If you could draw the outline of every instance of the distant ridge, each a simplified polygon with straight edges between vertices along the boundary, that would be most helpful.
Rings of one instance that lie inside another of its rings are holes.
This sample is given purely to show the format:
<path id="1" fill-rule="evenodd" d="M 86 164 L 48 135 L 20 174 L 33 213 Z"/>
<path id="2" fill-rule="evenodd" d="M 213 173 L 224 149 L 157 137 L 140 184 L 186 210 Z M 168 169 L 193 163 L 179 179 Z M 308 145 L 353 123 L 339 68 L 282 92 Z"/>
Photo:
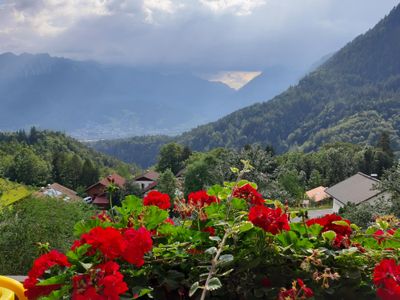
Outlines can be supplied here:
<path id="1" fill-rule="evenodd" d="M 397 6 L 372 29 L 355 39 L 337 52 L 318 68 L 300 80 L 296 86 L 290 88 L 270 101 L 249 106 L 232 113 L 215 122 L 200 126 L 172 139 L 189 146 L 195 150 L 207 150 L 217 147 L 239 147 L 254 143 L 273 145 L 279 153 L 292 149 L 314 150 L 324 143 L 339 141 L 355 143 L 374 143 L 383 131 L 391 134 L 393 147 L 398 151 L 400 150 L 400 6 Z M 130 159 L 134 161 L 138 143 L 144 143 L 139 138 L 123 140 L 124 150 L 131 153 Z M 121 141 L 95 144 L 95 148 L 108 153 L 116 151 L 121 145 Z M 161 142 L 150 141 L 145 138 L 147 148 L 152 149 L 154 158 Z"/>

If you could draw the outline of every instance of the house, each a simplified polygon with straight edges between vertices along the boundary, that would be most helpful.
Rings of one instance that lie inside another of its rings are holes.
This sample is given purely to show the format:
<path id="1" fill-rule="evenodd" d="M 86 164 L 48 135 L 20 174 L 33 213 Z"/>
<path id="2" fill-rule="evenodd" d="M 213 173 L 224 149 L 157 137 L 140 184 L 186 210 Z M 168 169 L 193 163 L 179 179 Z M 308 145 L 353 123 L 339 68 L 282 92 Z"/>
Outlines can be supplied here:
<path id="1" fill-rule="evenodd" d="M 123 188 L 126 182 L 126 180 L 122 177 L 115 173 L 110 175 L 109 175 L 86 189 L 86 193 L 92 198 L 92 202 L 91 203 L 101 207 L 104 208 L 108 207 L 109 203 L 109 200 L 107 194 L 107 188 L 108 188 L 110 184 L 114 184 L 120 188 Z"/>
<path id="2" fill-rule="evenodd" d="M 133 183 L 134 183 L 140 186 L 140 187 L 144 192 L 148 191 L 156 186 L 160 175 L 158 172 L 152 171 L 148 171 L 134 178 Z"/>
<path id="3" fill-rule="evenodd" d="M 381 199 L 385 200 L 389 200 L 391 196 L 390 193 L 382 191 L 375 189 L 375 187 L 379 181 L 379 180 L 375 178 L 359 172 L 358 173 L 335 185 L 325 190 L 326 193 L 333 198 L 333 212 L 338 212 L 341 207 L 348 203 L 352 203 L 356 205 L 367 202 L 373 203 L 375 201 Z"/>
<path id="4" fill-rule="evenodd" d="M 45 187 L 42 187 L 41 189 L 36 195 L 40 197 L 48 197 L 62 199 L 65 201 L 79 201 L 83 199 L 77 195 L 77 192 L 62 185 L 57 183 L 52 183 L 54 184 L 49 184 Z"/>
<path id="5" fill-rule="evenodd" d="M 306 194 L 307 198 L 317 204 L 321 203 L 325 200 L 331 197 L 325 192 L 326 188 L 327 187 L 320 186 L 318 187 L 317 187 L 308 191 L 306 191 Z"/>

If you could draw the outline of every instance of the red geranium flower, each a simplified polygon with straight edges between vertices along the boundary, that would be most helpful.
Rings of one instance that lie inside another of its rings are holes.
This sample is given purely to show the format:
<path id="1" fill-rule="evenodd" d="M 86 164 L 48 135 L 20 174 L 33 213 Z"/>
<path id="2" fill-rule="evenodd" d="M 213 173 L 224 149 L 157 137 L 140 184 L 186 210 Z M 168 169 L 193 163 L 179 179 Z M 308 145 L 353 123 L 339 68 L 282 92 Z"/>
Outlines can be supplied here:
<path id="1" fill-rule="evenodd" d="M 390 229 L 386 231 L 386 232 L 382 230 L 377 230 L 373 235 L 373 237 L 377 240 L 378 244 L 380 244 L 388 237 L 393 236 L 396 231 L 392 229 Z"/>
<path id="2" fill-rule="evenodd" d="M 128 290 L 128 286 L 123 280 L 123 276 L 119 271 L 119 265 L 114 262 L 110 261 L 97 266 L 90 270 L 88 274 L 80 275 L 76 275 L 72 278 L 73 286 L 72 299 L 76 300 L 93 299 L 116 300 L 120 299 L 119 295 L 122 294 Z"/>
<path id="3" fill-rule="evenodd" d="M 215 236 L 216 231 L 215 230 L 213 227 L 206 227 L 201 231 L 209 233 L 211 236 Z"/>
<path id="4" fill-rule="evenodd" d="M 202 190 L 199 191 L 190 193 L 188 196 L 188 204 L 194 206 L 198 208 L 202 208 L 209 205 L 213 203 L 218 203 L 219 201 L 218 197 L 213 196 L 209 196 L 206 191 Z"/>
<path id="5" fill-rule="evenodd" d="M 144 198 L 142 203 L 146 206 L 151 206 L 151 205 L 159 207 L 161 209 L 167 210 L 171 207 L 170 200 L 170 198 L 168 194 L 160 193 L 159 191 L 153 190 L 155 191 L 150 191 Z"/>
<path id="6" fill-rule="evenodd" d="M 256 205 L 251 208 L 249 212 L 249 220 L 256 226 L 263 228 L 264 230 L 273 234 L 277 234 L 283 230 L 290 230 L 290 228 L 286 214 L 284 214 L 280 208 L 273 209 L 262 205 Z"/>
<path id="7" fill-rule="evenodd" d="M 336 237 L 333 243 L 335 247 L 340 248 L 348 248 L 351 243 L 349 239 L 352 232 L 350 225 L 351 224 L 349 220 L 344 219 L 338 215 L 334 214 L 328 214 L 322 217 L 311 219 L 306 222 L 307 226 L 311 226 L 314 224 L 318 224 L 323 227 L 322 232 L 329 231 L 333 231 L 336 233 Z M 347 225 L 343 225 L 335 224 L 336 221 L 344 221 Z"/>
<path id="8" fill-rule="evenodd" d="M 96 215 L 91 217 L 91 219 L 95 219 L 95 220 L 97 219 L 101 221 L 102 222 L 113 222 L 109 215 L 108 215 L 106 211 L 103 210 L 102 212 Z"/>
<path id="9" fill-rule="evenodd" d="M 265 202 L 261 194 L 249 184 L 246 184 L 240 187 L 236 187 L 233 192 L 233 197 L 244 199 L 248 201 L 253 205 L 263 205 Z"/>
<path id="10" fill-rule="evenodd" d="M 49 270 L 53 267 L 57 266 L 63 268 L 71 266 L 65 255 L 55 250 L 53 250 L 48 253 L 41 256 L 35 260 L 32 268 L 28 274 L 28 278 L 24 282 L 24 287 L 26 288 L 25 295 L 30 299 L 36 299 L 42 296 L 48 295 L 53 291 L 59 289 L 62 285 L 58 284 L 43 286 L 37 286 L 37 283 L 39 283 L 39 279 Z"/>
<path id="11" fill-rule="evenodd" d="M 124 231 L 123 237 L 126 244 L 126 247 L 122 254 L 122 256 L 126 261 L 139 267 L 144 264 L 144 255 L 152 249 L 153 244 L 150 232 L 142 227 L 137 230 L 130 228 Z"/>
<path id="12" fill-rule="evenodd" d="M 305 299 L 312 298 L 314 294 L 312 290 L 313 289 L 308 288 L 301 279 L 297 279 L 297 282 L 293 281 L 291 289 L 288 289 L 282 288 L 279 294 L 278 295 L 278 300 L 301 300 Z M 299 287 L 296 286 L 298 285 Z"/>
<path id="13" fill-rule="evenodd" d="M 377 289 L 377 294 L 381 299 L 386 300 L 391 300 L 400 299 L 400 265 L 397 265 L 395 259 L 384 259 L 375 267 L 373 275 L 373 281 Z"/>
<path id="14" fill-rule="evenodd" d="M 267 277 L 263 277 L 261 280 L 261 284 L 263 287 L 267 287 L 267 288 L 272 286 L 271 280 Z"/>
<path id="15" fill-rule="evenodd" d="M 119 230 L 112 227 L 103 228 L 101 227 L 95 227 L 89 231 L 89 233 L 82 235 L 81 244 L 87 243 L 91 245 L 93 249 L 97 249 L 101 251 L 105 258 L 112 260 L 120 256 L 125 250 L 126 244 Z"/>

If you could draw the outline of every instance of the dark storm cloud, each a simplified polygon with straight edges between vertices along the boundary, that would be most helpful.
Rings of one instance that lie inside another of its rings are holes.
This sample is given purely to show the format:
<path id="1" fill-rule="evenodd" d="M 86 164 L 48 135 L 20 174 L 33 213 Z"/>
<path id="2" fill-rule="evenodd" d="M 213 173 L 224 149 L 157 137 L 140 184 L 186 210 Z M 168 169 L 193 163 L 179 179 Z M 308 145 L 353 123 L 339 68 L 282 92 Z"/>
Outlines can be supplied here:
<path id="1" fill-rule="evenodd" d="M 114 0 L 102 1 L 98 0 L 62 1 L 55 0 L 29 1 L 8 1 L 0 2 L 0 51 L 33 52 L 48 52 L 52 54 L 82 59 L 91 59 L 148 66 L 182 67 L 194 69 L 213 69 L 258 70 L 271 65 L 304 66 L 312 64 L 322 56 L 336 50 L 359 34 L 370 28 L 395 6 L 399 0 L 300 0 L 134 0 Z"/>

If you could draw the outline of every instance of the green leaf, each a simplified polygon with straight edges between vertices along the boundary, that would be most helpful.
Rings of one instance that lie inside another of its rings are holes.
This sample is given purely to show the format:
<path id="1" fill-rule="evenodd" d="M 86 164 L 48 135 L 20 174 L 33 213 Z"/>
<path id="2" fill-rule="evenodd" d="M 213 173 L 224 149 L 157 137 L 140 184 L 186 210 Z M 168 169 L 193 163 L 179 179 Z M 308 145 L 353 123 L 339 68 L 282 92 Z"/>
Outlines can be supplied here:
<path id="1" fill-rule="evenodd" d="M 123 209 L 129 212 L 134 212 L 132 211 L 139 212 L 143 206 L 143 202 L 140 198 L 133 195 L 129 195 L 125 197 L 121 204 Z"/>
<path id="2" fill-rule="evenodd" d="M 86 270 L 88 270 L 92 268 L 93 264 L 94 263 L 86 263 L 80 262 L 81 266 Z"/>
<path id="3" fill-rule="evenodd" d="M 314 224 L 310 226 L 308 226 L 308 232 L 315 236 L 318 236 L 321 232 L 323 228 L 324 227 L 319 224 Z"/>
<path id="4" fill-rule="evenodd" d="M 216 196 L 218 197 L 220 192 L 222 192 L 223 188 L 222 186 L 218 185 L 213 185 L 212 187 L 207 190 L 207 194 L 211 196 Z"/>
<path id="5" fill-rule="evenodd" d="M 209 239 L 215 241 L 220 242 L 221 240 L 221 238 L 217 236 L 210 236 Z"/>
<path id="6" fill-rule="evenodd" d="M 347 227 L 351 226 L 347 223 L 347 222 L 343 220 L 338 220 L 340 221 L 333 221 L 332 223 L 336 225 Z"/>
<path id="7" fill-rule="evenodd" d="M 42 280 L 38 283 L 36 284 L 39 286 L 45 286 L 49 285 L 62 284 L 66 281 L 67 275 L 68 274 L 59 274 L 61 275 L 57 275 L 44 280 Z"/>
<path id="8" fill-rule="evenodd" d="M 70 287 L 69 285 L 65 285 L 60 288 L 62 289 L 52 291 L 49 295 L 44 297 L 40 297 L 41 300 L 53 300 L 66 299 L 65 296 L 67 296 L 69 293 Z"/>
<path id="9" fill-rule="evenodd" d="M 323 239 L 328 241 L 331 242 L 336 238 L 336 232 L 335 232 L 331 230 L 324 232 L 322 234 Z"/>
<path id="10" fill-rule="evenodd" d="M 134 295 L 138 295 L 138 299 L 139 298 L 143 296 L 148 295 L 149 298 L 152 298 L 150 294 L 153 290 L 151 287 L 146 287 L 146 288 L 138 286 L 136 286 L 132 288 L 132 294 Z M 131 297 L 128 299 L 132 299 Z M 121 299 L 123 299 L 122 297 Z"/>
<path id="11" fill-rule="evenodd" d="M 217 248 L 215 247 L 212 247 L 208 248 L 206 251 L 205 249 L 205 253 L 212 255 L 216 253 L 217 252 Z"/>
<path id="12" fill-rule="evenodd" d="M 151 230 L 156 228 L 159 224 L 163 223 L 168 217 L 168 212 L 159 208 L 156 206 L 146 206 L 144 212 L 144 217 L 143 219 L 147 229 Z"/>
<path id="13" fill-rule="evenodd" d="M 251 230 L 254 226 L 251 222 L 245 221 L 246 222 L 242 222 L 239 227 L 239 232 L 243 233 L 244 232 Z"/>
<path id="14" fill-rule="evenodd" d="M 205 213 L 206 212 L 208 219 L 220 219 L 220 220 L 224 219 L 226 212 L 226 207 L 224 204 L 212 203 L 212 204 L 204 208 Z"/>
<path id="15" fill-rule="evenodd" d="M 236 174 L 239 173 L 239 169 L 235 167 L 231 167 L 230 169 L 232 173 Z"/>
<path id="16" fill-rule="evenodd" d="M 194 283 L 193 283 L 191 287 L 190 288 L 189 293 L 189 297 L 192 297 L 196 292 L 199 288 L 200 286 L 198 281 Z"/>
<path id="17" fill-rule="evenodd" d="M 237 210 L 245 210 L 247 208 L 247 204 L 246 200 L 237 198 L 233 198 L 231 202 L 232 207 Z"/>
<path id="18" fill-rule="evenodd" d="M 224 254 L 226 255 L 221 255 L 218 260 L 218 262 L 222 263 L 226 263 L 230 262 L 234 260 L 234 256 L 230 254 Z"/>
<path id="19" fill-rule="evenodd" d="M 103 227 L 108 226 L 104 224 L 98 219 L 89 219 L 91 220 L 80 221 L 75 224 L 74 229 L 74 235 L 78 237 L 79 237 L 83 234 L 88 232 L 92 229 L 99 226 Z"/>
<path id="20" fill-rule="evenodd" d="M 380 228 L 383 230 L 387 230 L 389 227 L 389 223 L 387 221 L 381 220 L 376 223 L 380 226 Z"/>
<path id="21" fill-rule="evenodd" d="M 298 239 L 298 237 L 295 232 L 291 231 L 284 231 L 276 236 L 279 241 L 281 242 L 283 247 L 287 247 L 287 246 L 296 244 Z"/>
<path id="22" fill-rule="evenodd" d="M 211 278 L 206 287 L 207 290 L 211 291 L 216 290 L 222 287 L 222 283 L 220 281 L 217 277 L 212 277 L 214 278 Z"/>

